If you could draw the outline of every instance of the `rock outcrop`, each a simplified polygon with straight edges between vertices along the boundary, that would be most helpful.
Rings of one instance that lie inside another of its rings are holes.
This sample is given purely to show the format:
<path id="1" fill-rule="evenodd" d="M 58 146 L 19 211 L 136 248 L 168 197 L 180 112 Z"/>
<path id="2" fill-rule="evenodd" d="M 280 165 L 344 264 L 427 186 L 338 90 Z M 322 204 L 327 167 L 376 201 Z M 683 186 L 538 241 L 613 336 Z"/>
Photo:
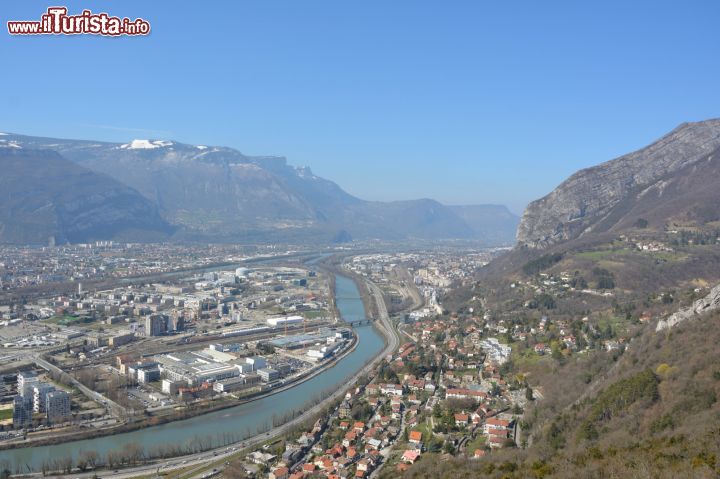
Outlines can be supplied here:
<path id="1" fill-rule="evenodd" d="M 702 314 L 720 310 L 720 284 L 710 291 L 706 297 L 695 301 L 692 306 L 680 310 L 671 315 L 667 318 L 658 322 L 656 330 L 658 332 L 671 328 L 684 321 L 697 317 Z"/>

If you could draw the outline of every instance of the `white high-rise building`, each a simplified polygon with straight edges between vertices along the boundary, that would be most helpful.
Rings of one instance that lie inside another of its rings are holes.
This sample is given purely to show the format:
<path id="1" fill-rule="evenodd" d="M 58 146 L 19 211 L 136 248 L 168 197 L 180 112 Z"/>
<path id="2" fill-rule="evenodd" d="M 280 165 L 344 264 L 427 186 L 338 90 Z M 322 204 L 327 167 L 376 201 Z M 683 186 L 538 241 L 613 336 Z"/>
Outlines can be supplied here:
<path id="1" fill-rule="evenodd" d="M 17 393 L 23 397 L 28 396 L 32 396 L 34 386 L 38 384 L 39 380 L 37 374 L 33 371 L 20 371 L 17 375 Z"/>
<path id="2" fill-rule="evenodd" d="M 34 386 L 33 391 L 33 411 L 36 413 L 42 413 L 46 411 L 46 406 L 47 394 L 53 391 L 55 391 L 55 387 L 53 385 L 45 383 L 39 383 Z"/>

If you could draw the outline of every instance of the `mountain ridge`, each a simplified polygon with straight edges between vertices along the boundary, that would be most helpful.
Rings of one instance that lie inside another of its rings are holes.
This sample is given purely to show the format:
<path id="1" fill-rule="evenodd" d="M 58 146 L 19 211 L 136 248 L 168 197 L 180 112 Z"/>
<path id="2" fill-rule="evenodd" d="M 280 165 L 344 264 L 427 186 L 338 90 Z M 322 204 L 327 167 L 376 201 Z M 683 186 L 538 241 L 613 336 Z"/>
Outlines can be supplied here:
<path id="1" fill-rule="evenodd" d="M 617 158 L 574 173 L 546 196 L 530 203 L 523 213 L 517 233 L 518 244 L 538 250 L 566 240 L 577 238 L 591 231 L 594 225 L 610 214 L 615 207 L 636 190 L 648 188 L 669 175 L 709 157 L 720 147 L 720 118 L 691 123 L 684 123 L 648 146 Z"/>
<path id="2" fill-rule="evenodd" d="M 293 167 L 282 157 L 245 155 L 233 148 L 188 144 L 165 140 L 135 140 L 125 143 L 98 142 L 89 140 L 71 140 L 6 134 L 0 137 L 0 147 L 15 149 L 48 149 L 89 170 L 110 177 L 135 190 L 156 206 L 163 219 L 178 228 L 173 238 L 177 240 L 242 241 L 268 240 L 277 241 L 309 241 L 332 242 L 335 238 L 399 240 L 416 239 L 473 239 L 492 245 L 513 243 L 518 218 L 497 207 L 475 207 L 475 217 L 464 219 L 452 208 L 430 199 L 388 202 L 366 201 L 349 194 L 332 181 L 314 175 L 309 167 Z M 490 226 L 483 227 L 483 220 Z"/>
<path id="3" fill-rule="evenodd" d="M 147 241 L 167 239 L 175 229 L 160 218 L 156 208 L 136 191 L 109 177 L 95 173 L 63 158 L 55 152 L 44 150 L 27 150 L 11 148 L 0 148 L 0 162 L 3 172 L 0 182 L 3 200 L 0 204 L 0 240 L 7 243 L 45 244 L 55 242 L 84 242 L 109 238 L 140 238 Z M 60 175 L 65 179 L 61 185 L 54 180 Z"/>

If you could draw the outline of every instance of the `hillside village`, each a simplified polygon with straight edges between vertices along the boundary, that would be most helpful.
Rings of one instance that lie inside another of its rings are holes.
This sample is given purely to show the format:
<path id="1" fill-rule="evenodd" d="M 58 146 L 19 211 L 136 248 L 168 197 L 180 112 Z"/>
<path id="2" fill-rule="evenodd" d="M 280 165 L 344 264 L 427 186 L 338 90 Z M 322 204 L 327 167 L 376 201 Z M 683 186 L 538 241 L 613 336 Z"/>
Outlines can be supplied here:
<path id="1" fill-rule="evenodd" d="M 513 446 L 522 439 L 522 411 L 529 401 L 539 400 L 540 394 L 518 378 L 505 376 L 503 366 L 510 358 L 512 348 L 493 337 L 484 337 L 490 330 L 481 326 L 482 319 L 466 321 L 454 317 L 419 320 L 407 324 L 400 329 L 407 340 L 391 358 L 387 358 L 375 371 L 367 384 L 360 384 L 348 390 L 343 399 L 333 407 L 329 416 L 321 418 L 308 429 L 285 439 L 282 451 L 269 455 L 260 450 L 247 456 L 241 465 L 247 473 L 254 474 L 266 471 L 269 478 L 325 477 L 330 478 L 369 477 L 382 466 L 382 474 L 390 478 L 421 460 L 424 454 L 441 452 L 473 458 L 482 457 L 496 449 Z"/>

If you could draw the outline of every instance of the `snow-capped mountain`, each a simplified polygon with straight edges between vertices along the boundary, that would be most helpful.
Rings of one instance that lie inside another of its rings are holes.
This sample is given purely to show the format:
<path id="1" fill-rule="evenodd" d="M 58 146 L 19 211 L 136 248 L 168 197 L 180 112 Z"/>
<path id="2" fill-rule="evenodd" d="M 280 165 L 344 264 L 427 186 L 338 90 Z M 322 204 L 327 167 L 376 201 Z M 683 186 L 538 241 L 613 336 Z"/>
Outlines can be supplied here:
<path id="1" fill-rule="evenodd" d="M 232 148 L 185 144 L 174 141 L 155 139 L 137 139 L 124 143 L 53 139 L 10 134 L 0 135 L 0 144 L 8 145 L 6 149 L 51 150 L 90 171 L 107 176 L 137 191 L 157 209 L 164 220 L 178 228 L 175 237 L 179 239 L 242 241 L 258 239 L 330 241 L 337 237 L 358 239 L 449 238 L 486 239 L 494 244 L 512 242 L 517 219 L 503 207 L 486 207 L 480 215 L 465 215 L 465 219 L 448 207 L 429 199 L 383 203 L 364 201 L 345 192 L 335 183 L 314 175 L 309 167 L 292 167 L 281 157 L 249 157 Z M 483 229 L 481 221 L 485 218 L 496 220 L 491 228 Z"/>

